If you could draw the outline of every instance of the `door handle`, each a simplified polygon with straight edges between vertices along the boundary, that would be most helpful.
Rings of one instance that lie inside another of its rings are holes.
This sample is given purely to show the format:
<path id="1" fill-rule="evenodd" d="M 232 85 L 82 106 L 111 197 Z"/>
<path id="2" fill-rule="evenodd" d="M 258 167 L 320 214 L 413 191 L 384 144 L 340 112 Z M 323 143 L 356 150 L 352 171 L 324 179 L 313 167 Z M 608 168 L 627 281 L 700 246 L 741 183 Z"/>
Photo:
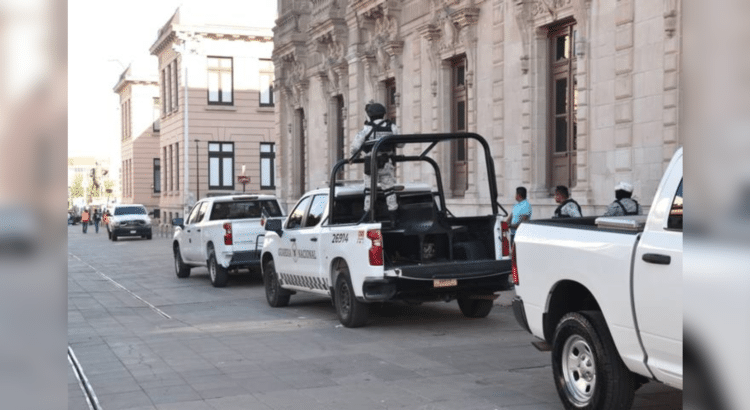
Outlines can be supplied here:
<path id="1" fill-rule="evenodd" d="M 310 239 L 312 242 L 317 242 L 318 240 L 318 238 L 314 237 Z"/>
<path id="2" fill-rule="evenodd" d="M 290 238 L 290 242 L 296 242 L 296 238 Z"/>
<path id="3" fill-rule="evenodd" d="M 195 231 L 200 232 L 201 232 L 201 229 L 198 229 Z"/>
<path id="4" fill-rule="evenodd" d="M 189 233 L 192 231 L 188 230 L 186 231 Z"/>
<path id="5" fill-rule="evenodd" d="M 669 265 L 671 262 L 671 257 L 668 255 L 657 254 L 651 253 L 647 253 L 642 255 L 642 260 L 649 263 L 664 265 Z"/>

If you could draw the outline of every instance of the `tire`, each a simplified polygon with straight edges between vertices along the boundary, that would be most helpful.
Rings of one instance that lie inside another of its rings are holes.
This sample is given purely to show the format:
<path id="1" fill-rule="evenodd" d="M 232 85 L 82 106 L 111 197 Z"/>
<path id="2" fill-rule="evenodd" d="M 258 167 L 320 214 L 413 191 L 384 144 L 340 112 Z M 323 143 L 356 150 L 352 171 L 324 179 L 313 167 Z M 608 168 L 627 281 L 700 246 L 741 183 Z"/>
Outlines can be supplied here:
<path id="1" fill-rule="evenodd" d="M 173 249 L 175 266 L 175 273 L 178 278 L 186 278 L 190 276 L 191 267 L 185 264 L 182 260 L 179 245 L 175 244 Z"/>
<path id="2" fill-rule="evenodd" d="M 347 270 L 341 270 L 338 275 L 335 287 L 335 306 L 340 321 L 345 327 L 354 328 L 363 326 L 368 320 L 370 307 L 368 304 L 358 301 L 356 298 L 352 284 Z"/>
<path id="3" fill-rule="evenodd" d="M 118 240 L 118 236 L 114 233 L 111 234 L 111 239 L 112 241 L 116 241 Z"/>
<path id="4" fill-rule="evenodd" d="M 226 286 L 228 281 L 228 273 L 227 269 L 221 266 L 217 261 L 215 256 L 215 252 L 212 248 L 210 251 L 208 262 L 207 261 L 210 279 L 213 286 L 218 288 Z"/>
<path id="5" fill-rule="evenodd" d="M 146 235 L 146 239 L 149 240 L 153 239 L 152 238 L 152 234 L 150 233 Z"/>
<path id="6" fill-rule="evenodd" d="M 286 307 L 289 303 L 291 293 L 285 289 L 281 288 L 275 268 L 275 264 L 273 260 L 270 260 L 265 263 L 263 270 L 263 277 L 267 302 L 272 307 Z"/>
<path id="7" fill-rule="evenodd" d="M 460 309 L 464 316 L 471 318 L 484 318 L 488 316 L 494 305 L 494 301 L 487 299 L 480 299 L 458 298 L 458 304 Z"/>
<path id="8" fill-rule="evenodd" d="M 112 235 L 111 231 L 107 230 L 108 238 L 109 239 L 111 240 L 112 239 Z"/>
<path id="9" fill-rule="evenodd" d="M 564 316 L 557 326 L 553 340 L 552 353 L 552 367 L 555 384 L 559 395 L 566 409 L 630 409 L 634 398 L 635 384 L 634 375 L 624 365 L 615 346 L 602 314 L 596 311 L 572 312 Z"/>

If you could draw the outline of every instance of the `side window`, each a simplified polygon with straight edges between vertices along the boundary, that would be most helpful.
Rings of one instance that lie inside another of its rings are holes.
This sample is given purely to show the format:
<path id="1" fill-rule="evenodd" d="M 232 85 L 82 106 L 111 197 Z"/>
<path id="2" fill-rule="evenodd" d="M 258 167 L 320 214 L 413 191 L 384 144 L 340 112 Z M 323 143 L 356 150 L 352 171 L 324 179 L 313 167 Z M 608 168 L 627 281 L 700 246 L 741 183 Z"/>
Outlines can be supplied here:
<path id="1" fill-rule="evenodd" d="M 188 218 L 186 222 L 186 224 L 191 224 L 196 222 L 196 217 L 197 219 L 198 212 L 202 203 L 197 203 L 191 211 Z"/>
<path id="2" fill-rule="evenodd" d="M 286 229 L 292 229 L 299 228 L 302 224 L 304 215 L 311 200 L 311 197 L 306 197 L 298 203 L 290 215 L 287 222 Z"/>
<path id="3" fill-rule="evenodd" d="M 324 211 L 327 204 L 327 195 L 316 195 L 313 200 L 305 222 L 305 227 L 312 227 L 317 225 L 321 222 Z"/>
<path id="4" fill-rule="evenodd" d="M 683 231 L 683 181 L 681 181 L 674 198 L 673 201 L 668 218 L 667 225 L 667 229 Z"/>
<path id="5" fill-rule="evenodd" d="M 202 221 L 206 213 L 208 206 L 208 202 L 203 202 L 203 203 L 201 206 L 196 219 L 196 222 L 198 222 Z"/>

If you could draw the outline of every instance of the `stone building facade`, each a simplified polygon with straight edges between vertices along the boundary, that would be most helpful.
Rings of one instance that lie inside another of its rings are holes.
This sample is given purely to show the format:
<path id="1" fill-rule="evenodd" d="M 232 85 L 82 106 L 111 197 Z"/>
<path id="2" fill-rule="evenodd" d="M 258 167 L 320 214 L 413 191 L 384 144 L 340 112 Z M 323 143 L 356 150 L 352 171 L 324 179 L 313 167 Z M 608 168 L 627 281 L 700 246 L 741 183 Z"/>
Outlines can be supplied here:
<path id="1" fill-rule="evenodd" d="M 160 187 L 154 173 L 159 161 L 159 145 L 160 135 L 158 127 L 158 116 L 153 109 L 158 106 L 158 83 L 155 71 L 149 63 L 155 63 L 150 59 L 142 59 L 132 63 L 121 75 L 113 90 L 120 96 L 121 134 L 121 164 L 120 199 L 123 204 L 143 204 L 149 212 L 156 211 L 157 218 L 160 204 Z"/>
<path id="2" fill-rule="evenodd" d="M 206 5 L 182 5 L 159 31 L 150 53 L 158 58 L 160 138 L 158 156 L 161 160 L 161 189 L 160 206 L 163 218 L 168 221 L 176 217 L 183 217 L 197 200 L 204 197 L 242 192 L 275 193 L 278 179 L 275 174 L 276 131 L 274 117 L 272 43 L 271 18 L 267 19 L 266 27 L 252 27 L 248 25 L 254 16 Z M 237 178 L 244 173 L 250 181 L 244 187 Z"/>
<path id="3" fill-rule="evenodd" d="M 279 16 L 275 25 L 273 58 L 276 71 L 279 175 L 286 183 L 278 193 L 288 203 L 294 201 L 306 190 L 327 184 L 330 167 L 341 158 L 365 119 L 364 106 L 370 100 L 384 103 L 403 133 L 466 131 L 483 135 L 491 146 L 502 205 L 513 205 L 516 186 L 527 186 L 535 217 L 550 217 L 555 205 L 551 194 L 556 185 L 568 185 L 587 216 L 602 212 L 614 196 L 614 185 L 622 179 L 634 183 L 634 196 L 648 208 L 664 169 L 681 141 L 677 123 L 680 103 L 681 0 L 634 1 L 621 0 L 278 0 Z M 451 208 L 468 213 L 482 198 L 486 179 L 479 146 L 447 143 L 436 150 Z M 400 169 L 401 182 L 422 181 L 426 169 Z M 359 178 L 359 171 L 351 171 L 347 177 Z"/>

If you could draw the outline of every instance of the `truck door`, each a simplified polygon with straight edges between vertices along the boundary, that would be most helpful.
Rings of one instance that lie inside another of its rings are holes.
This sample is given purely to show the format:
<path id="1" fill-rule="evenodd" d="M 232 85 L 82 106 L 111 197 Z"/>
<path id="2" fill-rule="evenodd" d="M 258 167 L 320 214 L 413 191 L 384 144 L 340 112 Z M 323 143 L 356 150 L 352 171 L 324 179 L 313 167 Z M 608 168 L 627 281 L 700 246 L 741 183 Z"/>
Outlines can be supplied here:
<path id="1" fill-rule="evenodd" d="M 327 204 L 327 194 L 319 194 L 314 196 L 300 228 L 291 235 L 296 239 L 296 245 L 292 242 L 293 258 L 296 253 L 295 269 L 293 273 L 297 276 L 288 279 L 293 283 L 309 291 L 326 294 L 327 284 L 320 275 L 323 263 L 321 252 L 321 224 Z"/>
<path id="2" fill-rule="evenodd" d="M 633 292 L 635 313 L 642 342 L 647 358 L 646 364 L 658 380 L 677 387 L 682 386 L 682 319 L 683 309 L 682 276 L 682 182 L 679 176 L 671 185 L 667 183 L 663 188 L 665 193 L 649 214 L 647 225 L 637 249 L 634 262 Z"/>
<path id="3" fill-rule="evenodd" d="M 299 232 L 303 227 L 305 216 L 312 201 L 312 196 L 309 196 L 301 198 L 289 215 L 283 230 L 283 234 L 279 239 L 279 244 L 277 253 L 277 257 L 275 261 L 276 269 L 284 284 L 294 284 L 290 275 L 298 275 L 299 265 L 299 259 L 298 254 L 299 246 L 298 242 L 299 238 Z"/>
<path id="4" fill-rule="evenodd" d="M 186 241 L 182 241 L 185 243 L 183 254 L 185 259 L 194 262 L 205 262 L 201 246 L 201 222 L 206 214 L 206 210 L 208 206 L 208 202 L 204 202 L 197 204 L 191 213 L 189 219 L 185 225 Z"/>

